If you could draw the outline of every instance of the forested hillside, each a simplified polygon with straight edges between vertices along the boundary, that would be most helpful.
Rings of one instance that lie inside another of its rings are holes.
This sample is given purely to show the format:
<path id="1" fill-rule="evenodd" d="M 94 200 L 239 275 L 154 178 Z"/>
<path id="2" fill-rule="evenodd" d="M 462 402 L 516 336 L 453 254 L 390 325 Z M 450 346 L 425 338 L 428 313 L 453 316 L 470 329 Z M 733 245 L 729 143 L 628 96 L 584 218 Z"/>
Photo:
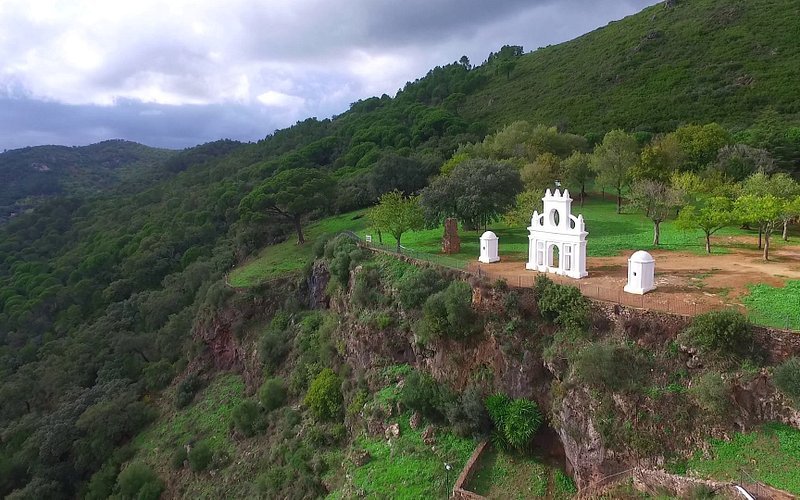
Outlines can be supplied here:
<path id="1" fill-rule="evenodd" d="M 173 155 L 173 151 L 153 148 L 132 142 L 120 140 L 111 140 L 83 147 L 39 146 L 6 151 L 0 154 L 0 223 L 10 216 L 39 203 L 43 198 L 61 195 L 90 195 L 126 183 L 128 189 L 138 190 L 149 184 L 165 177 L 170 173 L 162 164 Z"/>
<path id="2" fill-rule="evenodd" d="M 799 19 L 797 3 L 789 0 L 726 1 L 686 0 L 667 10 L 662 4 L 573 41 L 524 55 L 522 48 L 505 46 L 476 68 L 465 59 L 430 71 L 426 76 L 405 86 L 396 96 L 367 97 L 332 119 L 307 119 L 251 145 L 222 140 L 173 154 L 115 140 L 86 148 L 29 148 L 0 154 L 0 216 L 23 197 L 60 194 L 0 226 L 0 495 L 15 498 L 104 498 L 114 489 L 119 469 L 136 451 L 130 441 L 164 412 L 156 403 L 177 376 L 191 399 L 198 388 L 185 381 L 209 346 L 191 334 L 234 293 L 224 283 L 224 274 L 261 247 L 299 235 L 310 219 L 372 206 L 382 194 L 396 190 L 412 195 L 470 156 L 531 163 L 545 152 L 555 164 L 572 152 L 588 152 L 609 130 L 620 127 L 635 133 L 634 147 L 646 145 L 660 132 L 671 132 L 683 124 L 717 122 L 723 126 L 683 128 L 677 139 L 682 148 L 696 147 L 695 136 L 713 140 L 697 147 L 687 169 L 699 172 L 715 160 L 718 148 L 735 143 L 766 150 L 783 170 L 796 172 L 800 152 Z M 529 122 L 504 128 L 519 118 Z"/>

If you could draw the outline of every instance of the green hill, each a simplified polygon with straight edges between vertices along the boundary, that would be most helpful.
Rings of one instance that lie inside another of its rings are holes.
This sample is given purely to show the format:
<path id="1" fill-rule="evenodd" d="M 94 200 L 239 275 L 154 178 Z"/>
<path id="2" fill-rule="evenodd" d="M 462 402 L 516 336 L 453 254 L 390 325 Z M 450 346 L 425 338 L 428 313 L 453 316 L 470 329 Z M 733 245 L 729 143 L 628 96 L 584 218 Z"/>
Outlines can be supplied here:
<path id="1" fill-rule="evenodd" d="M 6 151 L 0 154 L 0 223 L 9 216 L 33 205 L 36 198 L 58 195 L 85 195 L 108 189 L 127 181 L 133 186 L 140 187 L 144 184 L 162 178 L 156 168 L 173 155 L 174 151 L 153 148 L 129 141 L 111 140 L 82 147 L 50 146 L 30 147 Z"/>
<path id="2" fill-rule="evenodd" d="M 795 123 L 800 115 L 800 46 L 800 4 L 790 0 L 681 0 L 672 9 L 659 4 L 566 43 L 540 49 L 520 57 L 509 78 L 502 74 L 490 74 L 488 84 L 466 96 L 458 110 L 465 119 L 485 121 L 495 127 L 520 119 L 543 123 L 560 124 L 577 133 L 603 132 L 616 127 L 657 131 L 671 130 L 683 122 L 716 122 L 733 129 L 747 129 L 768 106 Z"/>

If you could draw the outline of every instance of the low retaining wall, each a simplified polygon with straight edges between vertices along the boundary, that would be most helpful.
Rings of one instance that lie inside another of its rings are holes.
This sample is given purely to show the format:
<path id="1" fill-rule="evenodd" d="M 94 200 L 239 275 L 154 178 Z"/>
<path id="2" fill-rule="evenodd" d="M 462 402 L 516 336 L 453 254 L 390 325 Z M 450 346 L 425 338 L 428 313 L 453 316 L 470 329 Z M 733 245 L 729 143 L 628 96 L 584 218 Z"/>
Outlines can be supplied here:
<path id="1" fill-rule="evenodd" d="M 488 441 L 482 441 L 476 448 L 462 470 L 453 488 L 451 499 L 460 500 L 479 500 L 486 498 L 470 491 L 464 488 L 471 478 L 476 469 L 482 454 L 488 445 Z"/>

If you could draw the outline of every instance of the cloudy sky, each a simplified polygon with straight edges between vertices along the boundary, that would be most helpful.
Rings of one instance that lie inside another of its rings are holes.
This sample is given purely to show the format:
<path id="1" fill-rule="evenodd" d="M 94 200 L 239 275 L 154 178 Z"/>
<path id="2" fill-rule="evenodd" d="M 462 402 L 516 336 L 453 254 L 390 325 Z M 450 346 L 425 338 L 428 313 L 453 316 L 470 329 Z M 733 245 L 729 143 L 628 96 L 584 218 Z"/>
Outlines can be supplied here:
<path id="1" fill-rule="evenodd" d="M 465 54 L 476 64 L 504 44 L 522 45 L 526 51 L 572 38 L 658 2 L 652 0 L 263 0 L 0 0 L 0 150 L 43 144 L 83 145 L 111 138 L 124 138 L 155 146 L 181 148 L 221 138 L 254 140 L 309 116 L 326 117 L 343 112 L 355 100 L 385 93 L 392 95 L 408 81 L 424 75 L 431 67 L 455 61 Z"/>

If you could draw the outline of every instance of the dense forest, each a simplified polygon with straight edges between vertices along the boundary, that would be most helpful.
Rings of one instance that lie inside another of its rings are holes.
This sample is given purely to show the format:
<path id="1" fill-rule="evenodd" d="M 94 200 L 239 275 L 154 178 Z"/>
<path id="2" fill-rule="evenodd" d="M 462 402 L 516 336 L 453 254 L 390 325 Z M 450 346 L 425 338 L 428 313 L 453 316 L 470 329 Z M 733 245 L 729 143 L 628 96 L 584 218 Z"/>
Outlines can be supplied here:
<path id="1" fill-rule="evenodd" d="M 381 196 L 396 190 L 408 195 L 447 187 L 433 178 L 470 161 L 506 161 L 520 171 L 520 179 L 532 190 L 553 180 L 555 164 L 596 149 L 613 129 L 626 129 L 622 142 L 658 157 L 641 178 L 669 177 L 677 169 L 700 176 L 723 165 L 730 181 L 742 181 L 765 165 L 758 159 L 768 155 L 769 172 L 800 173 L 800 62 L 798 6 L 790 0 L 735 1 L 701 0 L 680 2 L 672 9 L 659 5 L 568 43 L 525 53 L 521 47 L 504 46 L 478 66 L 465 59 L 433 69 L 391 96 L 365 98 L 331 120 L 310 118 L 248 145 L 225 139 L 172 153 L 114 140 L 85 148 L 28 148 L 0 154 L 0 219 L 20 207 L 35 208 L 0 224 L 0 495 L 16 498 L 106 497 L 111 491 L 120 465 L 132 455 L 130 441 L 160 415 L 152 401 L 207 347 L 190 335 L 195 325 L 229 298 L 223 275 L 260 247 L 302 234 L 302 226 L 311 219 L 373 206 Z M 736 156 L 726 163 L 717 157 L 726 145 Z M 670 162 L 672 147 L 681 150 L 680 168 Z M 527 209 L 524 193 L 512 193 L 511 200 Z M 24 198 L 46 196 L 33 205 Z"/>

